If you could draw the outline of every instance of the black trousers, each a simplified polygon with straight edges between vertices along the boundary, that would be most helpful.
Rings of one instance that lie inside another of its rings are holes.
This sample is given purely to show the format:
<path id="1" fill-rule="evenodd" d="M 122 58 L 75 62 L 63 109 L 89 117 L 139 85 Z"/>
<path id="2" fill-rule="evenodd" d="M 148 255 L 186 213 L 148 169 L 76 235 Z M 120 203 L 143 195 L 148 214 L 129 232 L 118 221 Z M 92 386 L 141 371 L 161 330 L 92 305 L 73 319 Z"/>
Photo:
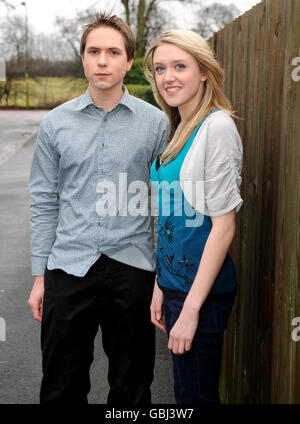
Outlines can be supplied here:
<path id="1" fill-rule="evenodd" d="M 108 359 L 108 379 L 110 387 L 107 403 L 113 405 L 133 405 L 146 406 L 151 404 L 150 386 L 152 382 L 155 356 L 155 328 L 150 319 L 150 309 L 155 273 L 142 270 L 119 262 L 102 255 L 84 277 L 77 277 L 66 273 L 60 269 L 46 270 L 45 277 L 45 288 L 41 332 L 42 365 L 43 373 L 40 395 L 40 403 L 63 403 L 86 404 L 90 386 L 89 369 L 93 360 L 94 340 L 100 324 L 102 334 L 103 347 Z"/>

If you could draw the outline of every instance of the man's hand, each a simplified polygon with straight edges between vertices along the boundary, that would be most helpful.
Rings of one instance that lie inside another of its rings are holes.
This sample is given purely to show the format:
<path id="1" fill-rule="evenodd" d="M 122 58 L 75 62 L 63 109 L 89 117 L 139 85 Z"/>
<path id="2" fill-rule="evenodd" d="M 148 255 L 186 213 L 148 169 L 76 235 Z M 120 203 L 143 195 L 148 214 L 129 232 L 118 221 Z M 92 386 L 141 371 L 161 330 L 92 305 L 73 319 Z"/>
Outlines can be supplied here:
<path id="1" fill-rule="evenodd" d="M 44 293 L 44 276 L 36 276 L 34 282 L 33 288 L 32 288 L 28 303 L 31 308 L 33 315 L 34 319 L 41 323 L 42 319 L 42 312 Z"/>
<path id="2" fill-rule="evenodd" d="M 153 293 L 152 300 L 150 308 L 151 314 L 151 319 L 152 323 L 165 333 L 167 333 L 166 327 L 165 324 L 164 316 L 162 308 L 163 304 L 163 294 L 159 287 L 158 288 L 157 279 L 155 279 L 155 283 Z"/>

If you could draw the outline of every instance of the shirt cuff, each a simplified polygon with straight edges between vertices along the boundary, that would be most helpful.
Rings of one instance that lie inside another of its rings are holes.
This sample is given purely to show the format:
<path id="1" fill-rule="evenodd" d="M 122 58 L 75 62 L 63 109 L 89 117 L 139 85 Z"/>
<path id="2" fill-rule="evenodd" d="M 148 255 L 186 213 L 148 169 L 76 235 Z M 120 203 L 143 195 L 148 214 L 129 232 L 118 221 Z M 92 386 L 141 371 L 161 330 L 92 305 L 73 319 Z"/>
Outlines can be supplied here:
<path id="1" fill-rule="evenodd" d="M 32 276 L 43 276 L 47 265 L 48 257 L 44 257 L 32 256 L 31 259 L 31 264 Z"/>

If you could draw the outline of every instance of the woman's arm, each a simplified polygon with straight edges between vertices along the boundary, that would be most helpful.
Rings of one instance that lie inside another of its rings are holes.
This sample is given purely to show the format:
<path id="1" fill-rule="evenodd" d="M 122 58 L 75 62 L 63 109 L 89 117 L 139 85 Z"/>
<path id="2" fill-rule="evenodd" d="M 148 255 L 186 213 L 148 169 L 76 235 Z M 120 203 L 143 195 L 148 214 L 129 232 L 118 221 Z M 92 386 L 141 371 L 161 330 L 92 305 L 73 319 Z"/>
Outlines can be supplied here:
<path id="1" fill-rule="evenodd" d="M 189 292 L 186 298 L 181 312 L 178 319 L 171 330 L 169 340 L 168 347 L 175 354 L 182 354 L 186 351 L 190 350 L 199 319 L 199 312 L 215 281 L 227 254 L 235 233 L 235 218 L 236 212 L 235 209 L 219 217 L 212 217 L 212 229 L 207 239 L 195 279 Z"/>

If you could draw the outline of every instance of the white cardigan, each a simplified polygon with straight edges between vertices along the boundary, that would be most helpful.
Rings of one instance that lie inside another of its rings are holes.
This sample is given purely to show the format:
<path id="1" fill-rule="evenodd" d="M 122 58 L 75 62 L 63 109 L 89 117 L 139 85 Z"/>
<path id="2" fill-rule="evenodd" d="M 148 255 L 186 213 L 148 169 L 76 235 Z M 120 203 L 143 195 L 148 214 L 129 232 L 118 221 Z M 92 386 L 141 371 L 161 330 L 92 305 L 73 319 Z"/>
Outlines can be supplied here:
<path id="1" fill-rule="evenodd" d="M 233 119 L 226 113 L 219 110 L 209 115 L 201 126 L 197 133 L 191 146 L 186 155 L 180 171 L 180 185 L 188 202 L 198 211 L 204 215 L 213 216 L 219 216 L 225 214 L 233 209 L 239 210 L 243 202 L 240 196 L 240 192 L 243 149 L 242 142 Z"/>

